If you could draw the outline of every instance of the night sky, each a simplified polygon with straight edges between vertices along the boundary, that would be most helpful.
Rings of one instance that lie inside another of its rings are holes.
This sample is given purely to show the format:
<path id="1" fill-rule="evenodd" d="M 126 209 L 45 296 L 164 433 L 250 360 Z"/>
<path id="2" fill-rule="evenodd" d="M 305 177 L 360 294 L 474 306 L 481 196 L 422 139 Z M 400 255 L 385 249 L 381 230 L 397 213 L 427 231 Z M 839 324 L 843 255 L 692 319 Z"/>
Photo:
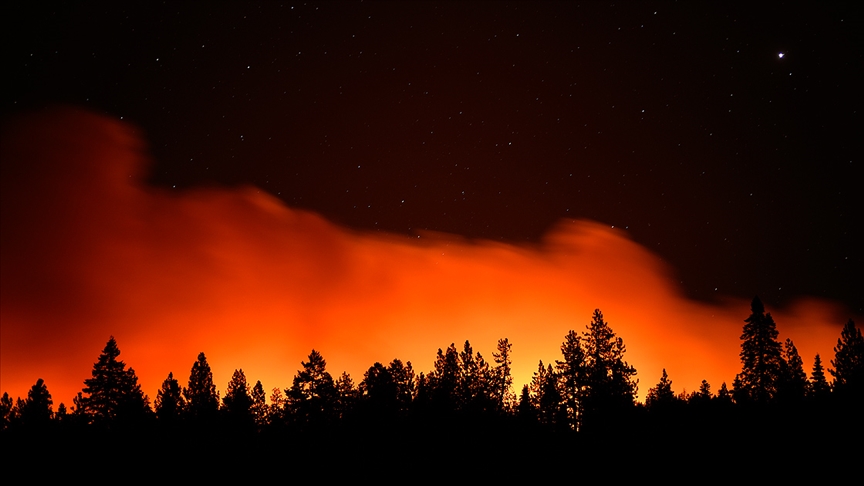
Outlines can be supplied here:
<path id="1" fill-rule="evenodd" d="M 703 303 L 760 296 L 768 308 L 782 308 L 805 296 L 826 299 L 855 314 L 862 314 L 862 106 L 864 27 L 860 8 L 832 2 L 757 5 L 751 2 L 425 3 L 328 2 L 139 4 L 127 7 L 84 4 L 11 6 L 3 16 L 4 119 L 65 104 L 129 123 L 148 144 L 147 187 L 172 193 L 207 188 L 251 186 L 274 196 L 290 208 L 310 211 L 349 231 L 413 238 L 436 231 L 478 241 L 534 248 L 561 220 L 589 220 L 616 229 L 667 263 L 684 296 Z"/>

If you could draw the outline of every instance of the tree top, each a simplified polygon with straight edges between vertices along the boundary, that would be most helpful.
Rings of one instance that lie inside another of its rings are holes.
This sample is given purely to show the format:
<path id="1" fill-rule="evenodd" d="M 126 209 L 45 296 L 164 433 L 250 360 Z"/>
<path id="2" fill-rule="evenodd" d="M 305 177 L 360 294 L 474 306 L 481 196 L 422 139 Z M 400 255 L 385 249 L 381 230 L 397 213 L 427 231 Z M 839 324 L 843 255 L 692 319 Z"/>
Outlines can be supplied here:
<path id="1" fill-rule="evenodd" d="M 763 314 L 764 312 L 764 306 L 758 296 L 754 296 L 754 298 L 751 304 L 751 310 L 753 314 Z"/>

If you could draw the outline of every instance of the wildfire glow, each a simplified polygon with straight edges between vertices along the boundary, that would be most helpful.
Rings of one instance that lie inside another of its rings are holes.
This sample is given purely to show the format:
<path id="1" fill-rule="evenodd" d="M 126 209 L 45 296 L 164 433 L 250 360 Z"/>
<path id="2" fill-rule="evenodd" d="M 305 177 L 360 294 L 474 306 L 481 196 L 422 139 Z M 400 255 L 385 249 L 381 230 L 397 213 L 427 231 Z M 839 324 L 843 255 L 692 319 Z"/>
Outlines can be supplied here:
<path id="1" fill-rule="evenodd" d="M 730 299 L 716 306 L 683 299 L 664 262 L 620 231 L 591 221 L 563 220 L 540 244 L 519 246 L 434 234 L 414 238 L 350 231 L 309 212 L 293 209 L 256 188 L 214 188 L 169 192 L 148 187 L 141 180 L 146 167 L 143 142 L 128 125 L 79 111 L 63 110 L 19 120 L 2 129 L 2 293 L 0 297 L 2 390 L 19 397 L 41 376 L 57 403 L 70 405 L 110 334 L 117 338 L 123 360 L 135 369 L 145 392 L 152 398 L 170 370 L 184 383 L 199 350 L 206 352 L 218 387 L 223 390 L 235 368 L 242 368 L 251 381 L 261 380 L 267 390 L 287 387 L 312 347 L 322 352 L 334 377 L 347 370 L 357 383 L 372 362 L 412 361 L 416 372 L 431 370 L 437 348 L 467 340 L 490 361 L 498 338 L 507 337 L 513 345 L 515 382 L 528 382 L 538 363 L 560 359 L 560 344 L 569 329 L 583 331 L 595 308 L 600 308 L 616 334 L 625 340 L 628 361 L 637 368 L 642 397 L 666 368 L 677 390 L 694 390 L 706 378 L 715 392 L 724 380 L 729 384 L 741 367 L 738 358 L 742 321 L 749 313 L 749 301 Z M 783 339 L 793 338 L 809 370 L 816 352 L 828 357 L 847 317 L 836 304 L 808 299 L 788 309 L 771 309 Z"/>

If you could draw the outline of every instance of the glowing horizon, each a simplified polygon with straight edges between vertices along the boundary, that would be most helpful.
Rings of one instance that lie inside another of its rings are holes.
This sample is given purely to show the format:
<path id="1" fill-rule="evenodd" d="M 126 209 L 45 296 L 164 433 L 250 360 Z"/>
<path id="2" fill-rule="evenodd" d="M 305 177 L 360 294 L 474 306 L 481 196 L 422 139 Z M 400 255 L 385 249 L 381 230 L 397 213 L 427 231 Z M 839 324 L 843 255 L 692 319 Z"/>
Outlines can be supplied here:
<path id="1" fill-rule="evenodd" d="M 274 387 L 286 389 L 313 347 L 321 352 L 334 379 L 347 370 L 357 384 L 373 362 L 410 361 L 416 373 L 431 371 L 437 349 L 467 341 L 491 363 L 498 338 L 508 338 L 513 346 L 514 394 L 530 380 L 539 360 L 554 364 L 568 329 L 582 333 L 596 307 L 627 347 L 626 360 L 637 368 L 641 400 L 666 368 L 676 392 L 697 390 L 702 379 L 708 379 L 714 393 L 740 370 L 740 337 L 743 321 L 750 314 L 750 300 L 726 297 L 713 304 L 686 299 L 667 264 L 624 232 L 590 220 L 563 220 L 537 244 L 516 245 L 426 232 L 414 238 L 342 228 L 312 212 L 291 208 L 257 188 L 197 188 L 173 192 L 146 187 L 144 142 L 127 124 L 70 109 L 29 117 L 3 130 L 2 253 L 0 391 L 23 397 L 39 377 L 44 379 L 56 405 L 71 403 L 111 334 L 117 339 L 123 362 L 135 369 L 144 392 L 152 399 L 170 371 L 184 387 L 198 352 L 206 353 L 218 390 L 223 391 L 235 369 L 243 368 L 250 385 L 260 379 L 268 395 Z M 816 352 L 828 367 L 835 343 L 850 313 L 835 302 L 803 298 L 780 310 L 767 303 L 783 339 L 794 340 L 809 375 Z"/>

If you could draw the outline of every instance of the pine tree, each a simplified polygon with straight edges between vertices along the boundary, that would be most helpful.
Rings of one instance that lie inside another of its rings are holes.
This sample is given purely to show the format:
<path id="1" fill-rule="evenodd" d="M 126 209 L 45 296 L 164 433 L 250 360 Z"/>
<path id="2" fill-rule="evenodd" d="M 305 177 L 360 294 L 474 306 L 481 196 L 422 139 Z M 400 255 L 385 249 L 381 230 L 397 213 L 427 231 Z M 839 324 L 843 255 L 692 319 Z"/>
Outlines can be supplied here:
<path id="1" fill-rule="evenodd" d="M 258 380 L 252 389 L 251 393 L 252 405 L 251 410 L 255 423 L 259 429 L 265 426 L 268 421 L 268 408 L 266 404 L 266 395 L 262 384 L 260 380 Z"/>
<path id="2" fill-rule="evenodd" d="M 388 370 L 391 376 L 396 389 L 396 394 L 399 413 L 406 414 L 410 410 L 415 392 L 415 377 L 411 362 L 404 363 L 398 359 L 394 359 L 388 366 Z"/>
<path id="3" fill-rule="evenodd" d="M 59 423 L 63 424 L 67 423 L 69 417 L 67 409 L 64 403 L 62 401 L 58 406 L 57 412 L 54 415 L 54 420 Z"/>
<path id="4" fill-rule="evenodd" d="M 794 344 L 791 339 L 787 339 L 784 344 L 781 379 L 778 383 L 778 400 L 790 403 L 798 402 L 804 399 L 807 388 L 807 378 L 803 366 L 803 362 Z"/>
<path id="5" fill-rule="evenodd" d="M 534 407 L 530 393 L 529 385 L 525 384 L 522 389 L 517 407 L 517 416 L 522 422 L 530 424 L 536 423 L 536 411 Z"/>
<path id="6" fill-rule="evenodd" d="M 83 396 L 82 392 L 79 391 L 73 399 L 73 407 L 72 416 L 75 423 L 82 424 L 88 422 L 88 418 L 85 404 L 86 400 Z"/>
<path id="7" fill-rule="evenodd" d="M 733 379 L 732 390 L 730 395 L 733 400 L 735 404 L 743 404 L 749 402 L 749 390 L 745 389 L 742 382 L 740 374 L 739 374 Z"/>
<path id="8" fill-rule="evenodd" d="M 136 422 L 144 419 L 150 413 L 149 400 L 142 392 L 133 368 L 126 369 L 125 363 L 117 359 L 121 353 L 115 339 L 111 336 L 93 368 L 91 373 L 92 377 L 84 381 L 85 387 L 82 392 L 88 396 L 81 397 L 80 406 L 84 408 L 80 411 L 89 418 L 92 422 L 109 427 L 114 423 L 123 422 Z"/>
<path id="9" fill-rule="evenodd" d="M 270 404 L 267 411 L 267 423 L 271 425 L 277 425 L 284 424 L 286 418 L 285 413 L 287 406 L 287 401 L 281 389 L 275 386 L 272 390 L 270 398 Z"/>
<path id="10" fill-rule="evenodd" d="M 583 335 L 585 354 L 585 388 L 581 401 L 581 407 L 583 412 L 582 423 L 584 428 L 587 421 L 593 420 L 599 429 L 603 425 L 611 425 L 617 416 L 634 405 L 638 382 L 635 378 L 636 370 L 624 360 L 625 347 L 621 338 L 617 337 L 605 321 L 600 310 L 596 309 L 587 330 Z"/>
<path id="11" fill-rule="evenodd" d="M 729 392 L 729 391 L 725 382 L 723 382 L 717 394 L 713 399 L 718 403 L 724 405 L 731 405 L 733 402 L 733 394 Z"/>
<path id="12" fill-rule="evenodd" d="M 252 410 L 252 401 L 249 388 L 244 372 L 240 369 L 236 369 L 226 389 L 225 396 L 223 399 L 223 410 L 229 421 L 236 426 L 251 426 L 253 423 Z"/>
<path id="13" fill-rule="evenodd" d="M 326 362 L 320 353 L 313 349 L 307 362 L 301 362 L 303 369 L 298 371 L 294 378 L 292 387 L 286 391 L 287 399 L 286 405 L 288 414 L 293 423 L 301 427 L 312 426 L 323 426 L 331 423 L 337 409 L 338 397 L 334 382 L 330 374 L 326 370 Z"/>
<path id="14" fill-rule="evenodd" d="M 430 387 L 430 381 L 422 371 L 417 377 L 416 384 L 416 390 L 412 404 L 412 409 L 422 414 L 428 412 L 432 407 L 432 391 Z"/>
<path id="15" fill-rule="evenodd" d="M 426 377 L 429 390 L 429 397 L 432 407 L 440 412 L 451 412 L 456 410 L 458 402 L 457 389 L 459 385 L 461 372 L 461 365 L 458 352 L 453 342 L 444 353 L 439 347 L 433 371 Z"/>
<path id="16" fill-rule="evenodd" d="M 562 397 L 565 403 L 569 424 L 572 429 L 576 430 L 580 429 L 580 422 L 582 413 L 581 402 L 584 395 L 584 389 L 587 385 L 587 374 L 585 350 L 580 336 L 571 329 L 566 336 L 564 342 L 561 347 L 561 351 L 564 358 L 563 361 L 556 361 L 557 373 L 561 380 Z"/>
<path id="17" fill-rule="evenodd" d="M 562 398 L 558 388 L 558 377 L 551 365 L 545 366 L 541 359 L 530 386 L 532 407 L 536 414 L 539 423 L 555 429 L 562 429 L 568 427 L 566 412 Z"/>
<path id="18" fill-rule="evenodd" d="M 672 381 L 668 379 L 668 376 L 665 367 L 660 380 L 656 386 L 650 389 L 646 397 L 646 407 L 650 410 L 659 410 L 673 406 L 676 403 L 677 399 L 671 387 Z"/>
<path id="19" fill-rule="evenodd" d="M 495 365 L 492 371 L 492 376 L 493 382 L 491 385 L 495 405 L 499 412 L 507 413 L 511 409 L 514 399 L 512 391 L 512 372 L 511 368 L 512 364 L 511 353 L 512 346 L 506 338 L 498 340 L 497 347 L 497 351 L 493 353 L 493 357 Z"/>
<path id="20" fill-rule="evenodd" d="M 156 398 L 154 403 L 156 415 L 160 422 L 167 423 L 172 423 L 177 421 L 181 416 L 186 406 L 178 380 L 174 379 L 173 373 L 169 372 L 169 374 L 162 384 L 160 389 L 157 393 Z"/>
<path id="21" fill-rule="evenodd" d="M 16 420 L 16 410 L 14 402 L 7 392 L 4 392 L 0 400 L 0 431 L 6 430 L 14 424 Z"/>
<path id="22" fill-rule="evenodd" d="M 851 397 L 864 400 L 864 339 L 860 329 L 856 328 L 854 321 L 850 318 L 841 332 L 841 336 L 838 340 L 837 345 L 834 349 L 836 358 L 830 362 L 835 369 L 828 369 L 834 378 L 834 390 L 839 394 L 845 397 Z"/>
<path id="23" fill-rule="evenodd" d="M 52 407 L 53 403 L 51 396 L 43 380 L 40 377 L 28 392 L 27 398 L 19 409 L 20 416 L 22 424 L 26 427 L 35 428 L 43 428 L 49 424 L 53 415 Z"/>
<path id="24" fill-rule="evenodd" d="M 377 415 L 386 416 L 393 415 L 398 407 L 397 388 L 389 369 L 379 362 L 375 362 L 364 374 L 364 378 L 360 384 L 359 389 L 365 405 L 366 409 L 371 411 Z"/>
<path id="25" fill-rule="evenodd" d="M 735 397 L 737 402 L 749 402 L 761 404 L 772 402 L 776 398 L 778 383 L 782 375 L 783 361 L 781 354 L 781 345 L 777 340 L 778 332 L 770 313 L 766 314 L 759 298 L 755 296 L 751 305 L 751 315 L 746 319 L 743 331 L 740 357 L 742 362 L 742 370 L 736 378 L 738 384 L 735 388 Z"/>
<path id="26" fill-rule="evenodd" d="M 701 406 L 708 404 L 712 398 L 712 394 L 710 390 L 710 385 L 707 381 L 703 379 L 697 392 L 695 392 L 688 397 L 688 403 L 692 405 Z"/>
<path id="27" fill-rule="evenodd" d="M 359 399 L 359 392 L 358 388 L 354 386 L 354 382 L 348 373 L 343 371 L 339 378 L 334 383 L 338 399 L 337 412 L 339 420 L 344 420 L 353 414 Z"/>
<path id="28" fill-rule="evenodd" d="M 818 399 L 822 399 L 826 397 L 830 394 L 830 386 L 826 379 L 820 355 L 817 353 L 814 359 L 814 364 L 808 386 L 808 394 L 811 398 Z"/>
<path id="29" fill-rule="evenodd" d="M 457 408 L 467 412 L 478 413 L 492 408 L 492 404 L 490 384 L 490 371 L 487 363 L 479 352 L 475 354 L 468 340 L 466 340 L 462 351 L 459 356 L 460 368 L 459 379 L 457 387 Z"/>
<path id="30" fill-rule="evenodd" d="M 211 420 L 215 418 L 219 407 L 219 398 L 213 380 L 212 372 L 206 358 L 205 354 L 201 351 L 192 367 L 187 387 L 183 389 L 183 394 L 187 402 L 186 410 L 190 417 L 196 420 Z"/>

